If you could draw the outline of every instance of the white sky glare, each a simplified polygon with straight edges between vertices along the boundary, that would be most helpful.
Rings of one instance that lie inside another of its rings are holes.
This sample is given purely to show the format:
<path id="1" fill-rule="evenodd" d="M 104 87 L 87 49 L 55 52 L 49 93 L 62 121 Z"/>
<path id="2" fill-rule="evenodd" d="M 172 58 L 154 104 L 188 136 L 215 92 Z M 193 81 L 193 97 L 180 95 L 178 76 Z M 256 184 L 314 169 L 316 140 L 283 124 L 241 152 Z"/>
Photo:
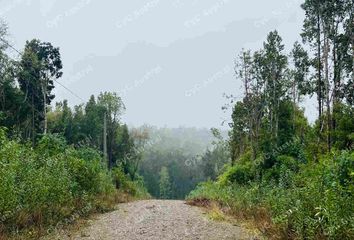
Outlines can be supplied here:
<path id="1" fill-rule="evenodd" d="M 218 127 L 224 119 L 229 119 L 230 113 L 223 113 L 221 107 L 227 102 L 222 93 L 237 95 L 242 94 L 241 83 L 234 78 L 233 67 L 234 59 L 242 48 L 259 49 L 268 32 L 277 29 L 282 36 L 288 51 L 299 37 L 301 31 L 304 14 L 300 7 L 302 0 L 250 0 L 246 1 L 228 0 L 108 0 L 104 1 L 92 0 L 0 0 L 0 15 L 9 25 L 10 39 L 17 49 L 23 49 L 26 40 L 37 38 L 43 41 L 47 41 L 60 48 L 64 67 L 64 76 L 60 81 L 84 99 L 88 99 L 91 94 L 97 95 L 102 91 L 115 91 L 120 93 L 127 108 L 123 119 L 129 124 L 137 126 L 147 123 L 151 125 L 175 127 L 179 126 Z M 68 99 L 71 105 L 80 104 L 79 100 L 57 84 L 55 101 Z M 307 115 L 311 121 L 316 117 L 315 107 L 309 101 Z"/>

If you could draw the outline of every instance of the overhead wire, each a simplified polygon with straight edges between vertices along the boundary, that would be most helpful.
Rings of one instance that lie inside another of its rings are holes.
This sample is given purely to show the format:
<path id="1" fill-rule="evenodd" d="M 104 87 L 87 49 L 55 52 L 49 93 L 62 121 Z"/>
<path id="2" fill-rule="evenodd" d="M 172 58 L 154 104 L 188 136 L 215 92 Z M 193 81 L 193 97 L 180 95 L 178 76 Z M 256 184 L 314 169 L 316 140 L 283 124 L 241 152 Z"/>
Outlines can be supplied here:
<path id="1" fill-rule="evenodd" d="M 71 90 L 63 84 L 58 81 L 55 79 L 53 79 L 54 81 L 66 90 L 72 95 L 84 102 L 86 101 L 77 94 L 75 92 Z M 16 52 L 20 55 L 24 55 L 21 52 L 12 45 L 5 40 L 0 37 L 0 41 L 2 41 L 4 43 L 10 48 Z"/>

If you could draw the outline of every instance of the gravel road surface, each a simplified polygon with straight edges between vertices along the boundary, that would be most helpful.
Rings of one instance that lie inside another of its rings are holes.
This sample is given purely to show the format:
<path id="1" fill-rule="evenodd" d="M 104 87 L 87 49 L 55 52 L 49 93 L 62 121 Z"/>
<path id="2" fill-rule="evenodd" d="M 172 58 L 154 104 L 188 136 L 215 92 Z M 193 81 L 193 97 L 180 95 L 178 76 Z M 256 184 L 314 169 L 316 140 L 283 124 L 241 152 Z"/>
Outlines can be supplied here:
<path id="1" fill-rule="evenodd" d="M 116 211 L 96 216 L 94 219 L 89 220 L 86 226 L 73 233 L 67 234 L 61 234 L 58 236 L 52 236 L 48 239 L 57 239 L 98 240 L 174 240 L 180 239 L 183 240 L 195 239 L 206 240 L 230 240 L 253 239 L 241 227 L 225 222 L 214 221 L 209 218 L 205 211 L 197 207 L 187 205 L 184 201 L 164 200 L 145 200 L 124 204 L 120 204 Z"/>

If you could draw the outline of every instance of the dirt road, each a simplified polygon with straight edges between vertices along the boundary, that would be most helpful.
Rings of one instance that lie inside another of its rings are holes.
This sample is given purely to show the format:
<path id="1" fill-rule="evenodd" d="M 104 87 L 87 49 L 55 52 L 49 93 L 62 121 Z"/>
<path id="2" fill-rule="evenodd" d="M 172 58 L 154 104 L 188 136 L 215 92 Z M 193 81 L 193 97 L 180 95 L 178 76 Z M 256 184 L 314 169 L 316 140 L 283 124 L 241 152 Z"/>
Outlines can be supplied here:
<path id="1" fill-rule="evenodd" d="M 90 240 L 148 240 L 166 240 L 179 239 L 183 240 L 188 239 L 213 240 L 252 239 L 242 228 L 233 225 L 229 223 L 210 220 L 205 212 L 199 208 L 186 205 L 184 201 L 146 200 L 119 205 L 119 210 L 105 214 L 99 215 L 94 219 L 90 220 L 86 226 L 75 233 L 52 237 L 49 239 L 67 239 Z"/>

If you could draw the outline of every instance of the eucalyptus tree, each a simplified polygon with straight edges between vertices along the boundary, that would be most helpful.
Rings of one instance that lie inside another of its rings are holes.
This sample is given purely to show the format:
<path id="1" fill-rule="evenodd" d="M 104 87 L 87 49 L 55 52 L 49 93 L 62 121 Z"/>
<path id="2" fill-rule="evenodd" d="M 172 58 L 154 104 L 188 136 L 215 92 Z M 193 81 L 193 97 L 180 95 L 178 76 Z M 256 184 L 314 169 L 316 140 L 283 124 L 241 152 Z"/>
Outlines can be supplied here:
<path id="1" fill-rule="evenodd" d="M 248 132 L 246 133 L 247 141 L 249 141 L 252 148 L 253 158 L 255 158 L 257 154 L 258 147 L 257 146 L 257 142 L 259 134 L 259 130 L 260 118 L 262 110 L 263 109 L 259 109 L 261 96 L 259 90 L 263 81 L 258 81 L 256 74 L 258 69 L 257 67 L 259 62 L 256 61 L 256 56 L 253 56 L 250 50 L 242 50 L 235 62 L 235 71 L 236 77 L 242 81 L 244 86 L 244 98 L 243 100 L 244 108 L 248 110 L 244 113 L 241 113 L 239 108 L 234 108 L 233 123 L 237 125 L 235 118 L 243 117 L 247 119 L 247 129 L 243 129 Z M 242 117 L 239 114 L 246 115 Z M 232 133 L 236 135 L 236 132 Z M 233 136 L 234 138 L 237 136 Z"/>
<path id="2" fill-rule="evenodd" d="M 279 109 L 281 100 L 285 95 L 287 91 L 287 80 L 285 76 L 287 68 L 287 57 L 284 53 L 284 46 L 281 38 L 277 31 L 274 31 L 269 33 L 266 41 L 263 45 L 264 50 L 262 58 L 263 62 L 263 67 L 261 71 L 261 75 L 264 80 L 265 84 L 265 95 L 268 112 L 269 127 L 269 131 L 271 134 L 271 138 L 270 140 L 275 147 L 278 133 L 279 123 Z"/>
<path id="3" fill-rule="evenodd" d="M 313 58 L 313 66 L 317 72 L 317 79 L 316 88 L 318 100 L 319 120 L 319 127 L 320 133 L 326 130 L 325 135 L 326 135 L 328 150 L 331 150 L 332 140 L 331 133 L 336 129 L 336 122 L 335 115 L 336 107 L 344 97 L 350 101 L 351 97 L 350 91 L 344 89 L 353 89 L 353 55 L 354 49 L 353 44 L 354 40 L 353 27 L 353 14 L 354 4 L 352 0 L 306 0 L 302 7 L 305 12 L 305 18 L 302 36 L 305 43 L 309 43 L 311 47 L 315 48 L 316 52 Z M 326 118 L 322 117 L 325 108 Z"/>

